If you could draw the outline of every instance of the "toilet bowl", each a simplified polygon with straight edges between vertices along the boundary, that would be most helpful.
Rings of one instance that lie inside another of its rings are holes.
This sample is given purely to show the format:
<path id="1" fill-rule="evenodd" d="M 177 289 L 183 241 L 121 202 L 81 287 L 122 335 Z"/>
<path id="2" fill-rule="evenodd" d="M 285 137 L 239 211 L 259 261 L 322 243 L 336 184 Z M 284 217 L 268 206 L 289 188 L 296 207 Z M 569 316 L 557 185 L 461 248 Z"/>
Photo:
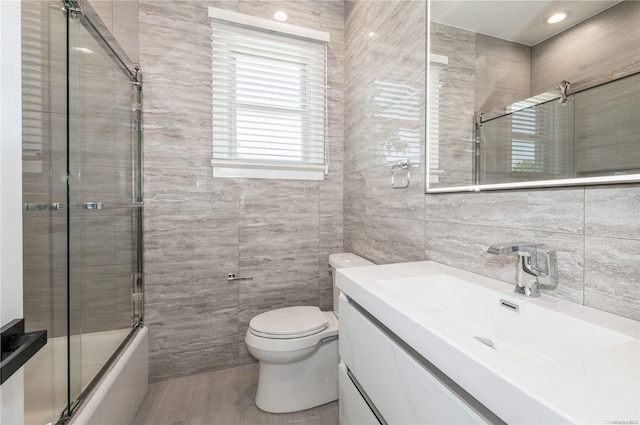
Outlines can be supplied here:
<path id="1" fill-rule="evenodd" d="M 374 265 L 368 261 L 351 253 L 342 253 L 330 255 L 330 266 L 333 273 L 334 299 L 334 311 L 322 312 L 317 306 L 298 306 L 281 308 L 265 312 L 251 319 L 245 338 L 248 350 L 259 362 L 259 375 L 255 403 L 261 410 L 273 413 L 288 413 L 307 409 L 333 401 L 338 398 L 338 323 L 336 298 L 338 291 L 335 286 L 335 268 Z"/>

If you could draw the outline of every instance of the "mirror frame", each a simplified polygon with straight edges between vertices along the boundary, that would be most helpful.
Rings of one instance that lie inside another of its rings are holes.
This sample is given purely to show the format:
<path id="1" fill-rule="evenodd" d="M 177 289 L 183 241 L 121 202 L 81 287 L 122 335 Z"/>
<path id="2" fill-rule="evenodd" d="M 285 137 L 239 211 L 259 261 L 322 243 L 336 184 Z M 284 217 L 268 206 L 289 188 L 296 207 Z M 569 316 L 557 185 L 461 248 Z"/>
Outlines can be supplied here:
<path id="1" fill-rule="evenodd" d="M 430 122 L 429 118 L 431 113 L 430 103 L 431 97 L 431 92 L 429 83 L 431 76 L 429 62 L 431 55 L 431 0 L 426 0 L 426 36 L 425 79 L 425 125 L 426 129 L 425 134 L 425 194 L 449 193 L 474 192 L 504 190 L 514 190 L 548 188 L 569 187 L 636 183 L 640 183 L 640 174 L 635 174 L 592 177 L 585 177 L 564 179 L 540 180 L 536 181 L 488 184 L 481 184 L 458 186 L 436 187 L 430 187 L 430 167 L 429 163 L 430 141 Z"/>

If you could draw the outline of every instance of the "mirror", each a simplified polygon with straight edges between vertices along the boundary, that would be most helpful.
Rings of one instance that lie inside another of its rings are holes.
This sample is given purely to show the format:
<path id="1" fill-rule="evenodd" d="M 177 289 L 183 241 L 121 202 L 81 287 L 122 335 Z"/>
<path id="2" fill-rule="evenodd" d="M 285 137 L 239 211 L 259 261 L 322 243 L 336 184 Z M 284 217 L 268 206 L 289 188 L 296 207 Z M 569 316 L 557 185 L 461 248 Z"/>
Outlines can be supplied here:
<path id="1" fill-rule="evenodd" d="M 427 193 L 634 182 L 640 181 L 640 13 L 640 2 L 631 0 L 617 1 L 531 1 L 429 0 L 427 94 Z M 565 18 L 557 23 L 548 23 L 546 19 L 559 12 L 565 13 Z"/>

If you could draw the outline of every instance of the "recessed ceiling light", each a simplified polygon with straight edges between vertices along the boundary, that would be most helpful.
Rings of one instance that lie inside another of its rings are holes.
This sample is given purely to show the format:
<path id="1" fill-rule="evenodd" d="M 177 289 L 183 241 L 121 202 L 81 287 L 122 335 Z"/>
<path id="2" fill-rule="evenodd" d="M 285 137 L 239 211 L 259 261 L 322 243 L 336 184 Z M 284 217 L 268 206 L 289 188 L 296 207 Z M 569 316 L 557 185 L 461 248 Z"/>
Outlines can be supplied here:
<path id="1" fill-rule="evenodd" d="M 274 20 L 275 19 L 282 22 L 287 20 L 288 18 L 287 14 L 283 11 L 276 11 L 273 16 L 274 16 Z"/>
<path id="2" fill-rule="evenodd" d="M 549 24 L 553 24 L 558 23 L 564 20 L 568 17 L 570 12 L 566 11 L 562 11 L 553 14 L 545 20 L 545 23 Z"/>
<path id="3" fill-rule="evenodd" d="M 369 38 L 373 39 L 377 38 L 378 34 L 375 32 L 369 32 L 368 35 Z"/>

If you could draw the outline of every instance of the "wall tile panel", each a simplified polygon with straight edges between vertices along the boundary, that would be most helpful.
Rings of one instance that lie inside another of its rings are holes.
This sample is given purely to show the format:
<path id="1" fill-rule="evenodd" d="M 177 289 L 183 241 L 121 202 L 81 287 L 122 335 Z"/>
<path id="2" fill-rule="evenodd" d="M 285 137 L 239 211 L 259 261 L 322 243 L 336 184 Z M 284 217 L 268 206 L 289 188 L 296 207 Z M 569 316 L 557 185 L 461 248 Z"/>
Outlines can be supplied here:
<path id="1" fill-rule="evenodd" d="M 585 234 L 589 236 L 600 236 L 616 238 L 640 240 L 640 185 L 629 185 L 627 186 L 586 188 L 585 193 Z"/>
<path id="2" fill-rule="evenodd" d="M 560 190 L 537 190 L 524 192 L 512 191 L 476 193 L 470 194 L 446 194 L 426 195 L 425 200 L 425 216 L 427 220 L 500 227 L 541 231 L 574 233 L 582 234 L 584 224 L 584 189 L 579 189 Z"/>
<path id="3" fill-rule="evenodd" d="M 640 285 L 638 280 L 640 275 L 640 240 L 632 240 L 587 236 L 585 240 L 585 305 L 586 305 L 640 321 Z"/>
<path id="4" fill-rule="evenodd" d="M 208 370 L 216 370 L 253 361 L 244 345 L 244 335 L 251 317 L 269 309 L 299 304 L 331 306 L 326 302 L 326 280 L 319 265 L 328 250 L 342 251 L 343 131 L 344 3 L 334 1 L 165 1 L 143 0 L 140 4 L 140 60 L 145 76 L 145 193 L 146 197 L 145 234 L 147 317 L 152 346 L 151 371 L 152 381 Z M 332 37 L 328 52 L 329 100 L 328 147 L 330 175 L 321 182 L 213 178 L 211 167 L 211 61 L 208 5 L 269 19 L 277 9 L 286 10 L 291 24 L 329 31 Z M 167 323 L 181 311 L 202 315 L 198 323 L 187 330 Z M 254 281 L 227 282 L 226 273 L 254 274 Z M 183 330 L 194 341 L 210 341 L 198 346 L 180 345 Z"/>

